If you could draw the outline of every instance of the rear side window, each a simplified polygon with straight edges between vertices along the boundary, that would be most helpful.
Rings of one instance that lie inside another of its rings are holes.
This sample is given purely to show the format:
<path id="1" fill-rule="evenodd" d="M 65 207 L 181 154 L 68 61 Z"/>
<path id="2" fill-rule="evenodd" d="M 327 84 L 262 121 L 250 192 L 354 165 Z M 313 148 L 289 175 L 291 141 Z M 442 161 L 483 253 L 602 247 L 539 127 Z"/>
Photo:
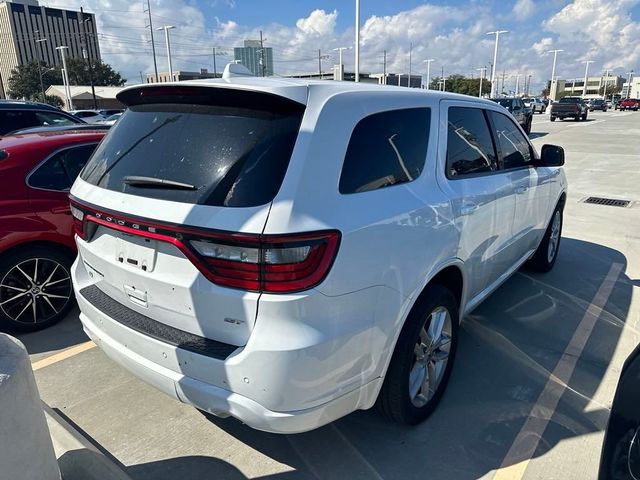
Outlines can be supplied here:
<path id="1" fill-rule="evenodd" d="M 17 130 L 36 126 L 40 125 L 35 115 L 35 112 L 31 110 L 0 110 L 0 135 L 2 135 Z"/>
<path id="2" fill-rule="evenodd" d="M 495 149 L 485 113 L 482 109 L 465 107 L 450 107 L 448 111 L 448 124 L 446 173 L 448 178 L 457 178 L 461 176 L 491 172 L 498 169 Z"/>
<path id="3" fill-rule="evenodd" d="M 80 123 L 65 116 L 52 112 L 36 112 L 36 117 L 39 125 L 48 126 L 59 126 L 74 125 Z"/>
<path id="4" fill-rule="evenodd" d="M 272 201 L 280 187 L 287 168 L 297 136 L 304 109 L 302 105 L 294 110 L 288 108 L 282 112 L 258 108 L 174 103 L 132 105 L 122 116 L 100 145 L 81 175 L 83 180 L 106 189 L 134 195 L 186 203 L 217 206 L 246 207 L 262 205 Z M 149 179 L 147 184 L 132 179 Z M 165 181 L 164 187 L 159 181 Z"/>
<path id="5" fill-rule="evenodd" d="M 415 180 L 422 172 L 426 158 L 430 125 L 430 108 L 414 108 L 383 112 L 371 115 L 361 120 L 354 129 L 347 149 L 339 184 L 340 193 L 347 194 L 364 192 Z"/>
<path id="6" fill-rule="evenodd" d="M 527 166 L 531 164 L 532 159 L 530 146 L 528 142 L 516 125 L 510 118 L 503 114 L 492 111 L 490 113 L 495 128 L 496 136 L 496 140 L 501 153 L 502 166 L 505 170 Z"/>
<path id="7" fill-rule="evenodd" d="M 28 180 L 28 184 L 32 187 L 60 191 L 64 191 L 69 189 L 95 149 L 97 144 L 93 143 L 64 149 L 54 154 L 31 174 Z"/>

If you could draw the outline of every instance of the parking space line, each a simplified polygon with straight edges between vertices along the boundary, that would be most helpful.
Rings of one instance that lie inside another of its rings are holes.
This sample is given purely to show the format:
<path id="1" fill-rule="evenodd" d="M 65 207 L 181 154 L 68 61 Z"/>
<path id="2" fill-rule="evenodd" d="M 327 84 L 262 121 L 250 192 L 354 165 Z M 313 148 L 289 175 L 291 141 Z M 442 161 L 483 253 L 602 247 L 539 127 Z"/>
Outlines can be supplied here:
<path id="1" fill-rule="evenodd" d="M 568 384 L 586 344 L 623 268 L 622 264 L 613 262 L 608 273 L 585 312 L 584 315 L 545 386 L 531 410 L 524 424 L 510 448 L 501 465 L 494 475 L 494 480 L 521 480 L 534 454 L 549 422 L 553 415 L 566 388 L 563 384 Z"/>
<path id="2" fill-rule="evenodd" d="M 50 356 L 44 359 L 32 363 L 32 367 L 33 371 L 36 371 L 54 364 L 66 359 L 70 358 L 83 352 L 91 349 L 97 346 L 92 340 L 87 342 L 83 343 L 67 349 L 63 351 Z"/>

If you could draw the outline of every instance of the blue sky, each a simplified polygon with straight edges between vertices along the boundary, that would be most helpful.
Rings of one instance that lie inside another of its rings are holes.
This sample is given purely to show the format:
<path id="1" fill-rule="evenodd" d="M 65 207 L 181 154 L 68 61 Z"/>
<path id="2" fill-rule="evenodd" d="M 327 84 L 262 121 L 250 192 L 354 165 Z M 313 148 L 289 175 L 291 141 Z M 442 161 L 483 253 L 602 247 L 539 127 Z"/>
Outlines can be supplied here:
<path id="1" fill-rule="evenodd" d="M 551 59 L 545 52 L 555 47 L 565 50 L 559 55 L 557 74 L 565 78 L 579 77 L 584 74 L 583 60 L 594 60 L 590 70 L 594 74 L 613 67 L 615 73 L 624 74 L 630 69 L 640 70 L 640 0 L 430 0 L 361 0 L 362 71 L 382 72 L 382 51 L 387 50 L 388 72 L 407 72 L 409 44 L 414 43 L 412 70 L 419 73 L 426 58 L 435 58 L 431 72 L 477 74 L 476 68 L 490 64 L 493 54 L 493 40 L 484 33 L 497 28 L 511 30 L 501 39 L 498 69 L 504 71 L 508 81 L 514 81 L 516 75 L 532 76 L 532 85 L 539 90 L 550 77 Z M 354 16 L 354 0 L 317 0 L 151 0 L 155 26 L 169 23 L 177 27 L 171 32 L 174 67 L 184 70 L 212 69 L 212 47 L 223 53 L 229 53 L 246 38 L 257 38 L 261 29 L 267 39 L 265 45 L 273 47 L 276 73 L 281 75 L 317 71 L 317 50 L 332 56 L 323 61 L 323 69 L 329 70 L 338 60 L 333 48 L 353 44 Z M 83 0 L 85 9 L 96 13 L 103 57 L 133 82 L 153 69 L 148 30 L 140 1 L 120 0 Z M 167 70 L 163 36 L 156 32 L 159 69 Z M 47 0 L 49 6 L 77 8 L 73 0 Z M 345 52 L 345 69 L 353 69 L 353 52 Z M 219 56 L 219 66 L 232 59 L 228 56 Z"/>

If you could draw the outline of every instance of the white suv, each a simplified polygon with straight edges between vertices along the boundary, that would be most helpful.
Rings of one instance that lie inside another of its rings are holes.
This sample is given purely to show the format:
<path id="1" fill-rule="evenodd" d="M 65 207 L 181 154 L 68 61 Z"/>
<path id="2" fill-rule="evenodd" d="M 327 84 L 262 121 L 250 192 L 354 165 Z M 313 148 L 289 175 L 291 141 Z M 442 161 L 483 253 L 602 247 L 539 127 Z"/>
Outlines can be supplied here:
<path id="1" fill-rule="evenodd" d="M 425 419 L 439 402 L 451 373 L 461 319 L 527 261 L 536 270 L 549 271 L 557 257 L 565 198 L 564 153 L 561 147 L 544 146 L 539 156 L 520 127 L 502 107 L 490 101 L 439 92 L 343 82 L 311 82 L 257 77 L 130 87 L 117 96 L 128 108 L 95 152 L 70 192 L 79 253 L 73 268 L 73 280 L 85 331 L 114 360 L 170 396 L 222 417 L 230 415 L 255 428 L 279 433 L 311 430 L 354 411 L 378 405 L 391 418 L 411 425 Z"/>

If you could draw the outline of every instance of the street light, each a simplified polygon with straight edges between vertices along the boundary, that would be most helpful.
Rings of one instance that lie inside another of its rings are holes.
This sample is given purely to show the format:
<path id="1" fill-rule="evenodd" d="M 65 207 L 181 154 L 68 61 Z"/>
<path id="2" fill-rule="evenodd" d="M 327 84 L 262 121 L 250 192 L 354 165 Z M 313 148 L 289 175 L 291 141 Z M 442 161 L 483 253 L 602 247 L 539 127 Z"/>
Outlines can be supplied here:
<path id="1" fill-rule="evenodd" d="M 170 81 L 174 80 L 172 65 L 171 51 L 170 47 L 169 30 L 175 28 L 175 26 L 166 25 L 168 26 L 158 27 L 157 30 L 165 30 L 166 49 L 167 47 L 168 62 Z"/>
<path id="2" fill-rule="evenodd" d="M 347 50 L 352 48 L 354 48 L 350 46 L 348 47 L 342 47 L 334 48 L 333 51 L 338 51 L 339 53 L 339 80 L 342 81 L 344 80 L 343 56 L 343 50 Z"/>
<path id="3" fill-rule="evenodd" d="M 360 0 L 356 0 L 355 11 L 355 83 L 360 81 L 360 19 Z"/>
<path id="4" fill-rule="evenodd" d="M 499 36 L 504 33 L 508 33 L 508 30 L 496 30 L 498 31 L 487 32 L 486 35 L 495 35 L 495 39 L 494 58 L 492 71 L 491 82 L 491 97 L 495 97 L 495 78 L 497 58 L 498 50 Z"/>
<path id="5" fill-rule="evenodd" d="M 582 62 L 586 65 L 585 68 L 585 73 L 583 91 L 583 97 L 586 96 L 587 92 L 587 86 L 588 72 L 588 68 L 590 63 L 594 63 L 594 61 L 589 60 Z"/>
<path id="6" fill-rule="evenodd" d="M 634 70 L 630 70 L 632 71 L 628 72 L 627 90 L 627 94 L 626 98 L 630 98 L 631 90 L 631 81 L 633 76 Z"/>
<path id="7" fill-rule="evenodd" d="M 484 76 L 486 75 L 486 72 L 487 68 L 485 67 L 475 69 L 478 70 L 480 73 L 480 79 L 479 94 L 479 98 L 483 97 L 482 96 L 482 88 Z"/>
<path id="8" fill-rule="evenodd" d="M 563 52 L 565 50 L 560 49 L 557 49 L 549 51 L 546 53 L 554 53 L 553 62 L 551 80 L 551 81 L 549 89 L 549 95 L 554 101 L 555 99 L 555 91 L 558 87 L 554 88 L 555 84 L 555 75 L 557 55 L 559 52 Z M 553 91 L 553 96 L 552 94 Z"/>
<path id="9" fill-rule="evenodd" d="M 519 80 L 522 75 L 522 74 L 519 73 L 514 76 L 516 76 L 515 91 L 515 96 L 518 96 L 519 92 Z"/>
<path id="10" fill-rule="evenodd" d="M 63 69 L 62 74 L 67 105 L 68 111 L 73 110 L 72 98 L 71 93 L 67 67 L 66 60 L 66 56 L 65 51 L 70 47 L 66 46 L 60 46 L 55 48 L 55 49 L 59 51 L 62 58 Z"/>
<path id="11" fill-rule="evenodd" d="M 42 43 L 47 41 L 47 38 L 38 38 L 35 42 L 38 43 L 39 53 L 39 58 L 38 67 L 41 92 L 42 97 L 41 101 L 46 104 L 46 97 L 44 88 L 43 77 L 42 67 L 41 62 L 44 62 L 42 47 Z M 40 37 L 39 30 L 34 31 L 38 37 Z"/>
<path id="12" fill-rule="evenodd" d="M 435 59 L 427 59 L 422 62 L 427 64 L 426 85 L 426 89 L 430 89 L 430 66 L 433 61 L 435 61 Z"/>

